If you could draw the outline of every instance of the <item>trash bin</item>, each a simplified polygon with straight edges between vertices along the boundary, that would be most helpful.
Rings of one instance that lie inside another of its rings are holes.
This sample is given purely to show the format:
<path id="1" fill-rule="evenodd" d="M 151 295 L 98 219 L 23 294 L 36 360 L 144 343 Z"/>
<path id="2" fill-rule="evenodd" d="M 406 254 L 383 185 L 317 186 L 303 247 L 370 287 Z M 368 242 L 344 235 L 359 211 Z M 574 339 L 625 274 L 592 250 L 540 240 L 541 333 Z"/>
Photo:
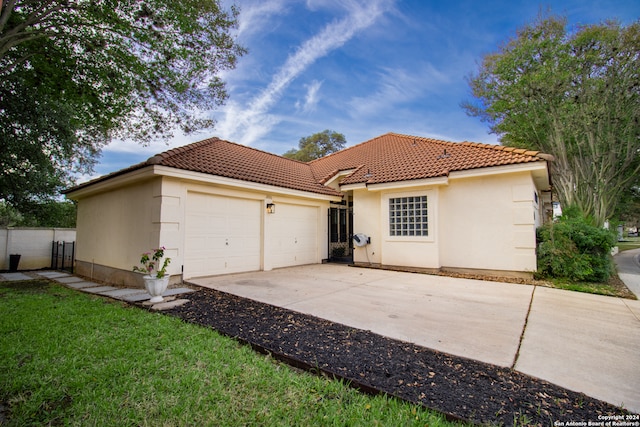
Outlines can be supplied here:
<path id="1" fill-rule="evenodd" d="M 10 271 L 12 272 L 16 272 L 18 269 L 18 267 L 21 256 L 20 254 L 11 254 L 10 257 Z"/>

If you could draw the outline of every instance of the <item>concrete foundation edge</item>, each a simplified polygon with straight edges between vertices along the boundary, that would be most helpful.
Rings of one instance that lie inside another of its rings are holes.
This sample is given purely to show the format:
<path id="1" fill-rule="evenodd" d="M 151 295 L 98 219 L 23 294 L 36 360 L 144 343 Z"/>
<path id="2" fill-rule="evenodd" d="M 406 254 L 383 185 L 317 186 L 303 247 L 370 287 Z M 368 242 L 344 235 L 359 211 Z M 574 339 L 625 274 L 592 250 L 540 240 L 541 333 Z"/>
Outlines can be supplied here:
<path id="1" fill-rule="evenodd" d="M 451 267 L 431 268 L 427 268 L 400 266 L 389 265 L 373 263 L 356 262 L 352 265 L 359 267 L 374 268 L 395 271 L 430 274 L 448 273 L 455 274 L 461 274 L 481 276 L 493 278 L 506 278 L 529 279 L 533 279 L 533 272 L 508 271 L 504 270 L 496 270 L 476 269 Z"/>
<path id="2" fill-rule="evenodd" d="M 91 281 L 122 287 L 145 289 L 142 274 L 107 266 L 79 260 L 76 261 L 74 274 L 84 277 Z M 169 286 L 174 285 L 182 285 L 182 275 L 171 275 L 169 282 Z"/>

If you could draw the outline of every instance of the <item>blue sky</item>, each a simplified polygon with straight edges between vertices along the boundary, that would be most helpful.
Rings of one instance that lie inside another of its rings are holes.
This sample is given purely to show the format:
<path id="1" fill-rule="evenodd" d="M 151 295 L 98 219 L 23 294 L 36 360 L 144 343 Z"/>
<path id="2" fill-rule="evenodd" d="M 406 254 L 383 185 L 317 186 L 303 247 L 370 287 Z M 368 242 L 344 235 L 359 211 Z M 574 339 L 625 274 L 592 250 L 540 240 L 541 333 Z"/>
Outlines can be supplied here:
<path id="1" fill-rule="evenodd" d="M 466 115 L 459 103 L 470 99 L 470 91 L 465 78 L 476 71 L 484 55 L 495 51 L 521 27 L 535 20 L 541 9 L 566 16 L 572 25 L 597 23 L 611 18 L 628 24 L 640 18 L 640 0 L 577 0 L 537 2 L 513 0 L 464 1 L 338 0 L 237 0 L 236 4 L 240 7 L 239 28 L 235 31 L 239 42 L 249 50 L 235 69 L 222 73 L 230 96 L 226 105 L 210 113 L 217 122 L 215 128 L 187 136 L 178 134 L 169 142 L 159 142 L 143 147 L 131 141 L 114 141 L 104 149 L 93 177 L 112 172 L 145 160 L 158 152 L 214 136 L 277 154 L 296 148 L 300 138 L 328 129 L 344 134 L 348 147 L 388 132 L 393 132 L 448 140 L 498 143 L 497 135 L 489 134 L 487 124 Z M 223 5 L 230 5 L 231 1 L 223 0 Z"/>

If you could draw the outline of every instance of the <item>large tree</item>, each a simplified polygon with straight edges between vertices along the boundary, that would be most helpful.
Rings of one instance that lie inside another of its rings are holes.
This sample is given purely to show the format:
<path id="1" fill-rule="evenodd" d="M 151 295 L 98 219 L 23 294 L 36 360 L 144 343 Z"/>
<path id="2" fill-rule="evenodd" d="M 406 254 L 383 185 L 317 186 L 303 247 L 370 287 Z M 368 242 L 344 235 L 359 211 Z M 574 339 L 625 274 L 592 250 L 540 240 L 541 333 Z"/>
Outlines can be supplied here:
<path id="1" fill-rule="evenodd" d="M 230 32 L 236 24 L 237 10 L 224 11 L 217 0 L 63 0 L 0 0 L 0 169 L 0 198 L 16 206 L 46 198 L 68 184 L 71 172 L 89 172 L 101 148 L 113 138 L 129 139 L 144 143 L 170 137 L 177 128 L 187 133 L 213 125 L 205 112 L 223 103 L 227 96 L 219 71 L 233 68 L 244 49 L 235 42 Z"/>
<path id="2" fill-rule="evenodd" d="M 498 134 L 505 145 L 536 149 L 553 155 L 555 159 L 551 166 L 554 187 L 562 204 L 575 206 L 601 224 L 614 214 L 617 202 L 630 187 L 640 172 L 640 21 L 625 27 L 614 21 L 568 29 L 565 17 L 540 17 L 535 23 L 523 28 L 496 52 L 485 56 L 476 75 L 469 77 L 469 83 L 477 102 L 462 104 L 469 114 L 480 117 L 490 123 L 492 131 Z"/>
<path id="3" fill-rule="evenodd" d="M 299 149 L 292 149 L 283 154 L 283 156 L 289 158 L 305 162 L 320 158 L 329 154 L 340 150 L 344 148 L 346 144 L 346 140 L 344 135 L 328 129 L 309 136 L 299 139 Z"/>
<path id="4" fill-rule="evenodd" d="M 640 229 L 640 186 L 634 186 L 625 195 L 617 207 L 617 217 L 625 226 Z"/>

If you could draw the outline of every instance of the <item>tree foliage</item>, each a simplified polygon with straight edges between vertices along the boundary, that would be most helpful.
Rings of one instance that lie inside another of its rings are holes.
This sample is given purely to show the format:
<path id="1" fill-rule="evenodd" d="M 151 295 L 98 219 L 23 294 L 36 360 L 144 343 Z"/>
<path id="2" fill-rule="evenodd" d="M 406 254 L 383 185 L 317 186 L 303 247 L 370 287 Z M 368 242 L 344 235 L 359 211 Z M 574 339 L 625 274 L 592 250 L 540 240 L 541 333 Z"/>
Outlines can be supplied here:
<path id="1" fill-rule="evenodd" d="M 16 209 L 4 202 L 0 201 L 0 227 L 8 227 L 17 226 L 22 218 L 20 214 Z"/>
<path id="2" fill-rule="evenodd" d="M 625 193 L 617 207 L 616 217 L 623 222 L 624 225 L 628 227 L 635 227 L 636 229 L 640 229 L 640 186 L 634 186 Z"/>
<path id="3" fill-rule="evenodd" d="M 534 24 L 526 26 L 497 52 L 485 56 L 477 74 L 468 78 L 476 102 L 463 104 L 468 113 L 490 123 L 492 132 L 497 133 L 505 145 L 539 150 L 553 155 L 556 159 L 551 165 L 553 184 L 563 206 L 575 205 L 587 216 L 593 216 L 600 225 L 613 215 L 618 200 L 632 184 L 640 169 L 640 20 L 626 27 L 614 22 L 583 26 L 569 32 L 565 18 L 551 16 L 538 19 Z"/>
<path id="4" fill-rule="evenodd" d="M 55 193 L 69 182 L 70 172 L 90 172 L 100 148 L 113 138 L 129 139 L 144 143 L 169 137 L 178 128 L 186 133 L 212 126 L 212 121 L 203 113 L 223 103 L 227 96 L 219 71 L 235 68 L 237 57 L 245 53 L 229 33 L 236 24 L 237 10 L 222 10 L 218 1 L 185 0 L 181 1 L 139 0 L 6 0 L 0 3 L 0 164 L 3 172 L 0 182 L 0 198 L 17 206 Z"/>
<path id="5" fill-rule="evenodd" d="M 50 201 L 29 203 L 27 206 L 23 206 L 23 210 L 19 211 L 11 205 L 0 201 L 0 227 L 48 227 L 75 228 L 76 224 L 76 215 L 77 209 L 75 203 L 70 201 Z"/>
<path id="6" fill-rule="evenodd" d="M 285 157 L 304 162 L 308 162 L 325 156 L 331 153 L 336 152 L 344 148 L 346 144 L 346 140 L 344 135 L 328 129 L 300 139 L 298 149 L 291 149 L 282 155 Z"/>

